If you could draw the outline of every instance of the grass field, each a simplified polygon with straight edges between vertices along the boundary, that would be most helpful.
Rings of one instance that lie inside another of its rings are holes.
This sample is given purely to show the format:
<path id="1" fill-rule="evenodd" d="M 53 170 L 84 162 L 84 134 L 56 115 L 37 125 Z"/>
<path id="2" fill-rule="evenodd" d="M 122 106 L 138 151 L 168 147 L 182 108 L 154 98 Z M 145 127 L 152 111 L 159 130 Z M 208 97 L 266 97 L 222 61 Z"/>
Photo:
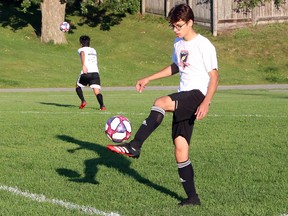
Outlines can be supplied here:
<path id="1" fill-rule="evenodd" d="M 104 126 L 108 118 L 119 113 L 131 119 L 134 134 L 146 116 L 155 98 L 162 95 L 170 93 L 170 91 L 145 91 L 141 94 L 131 91 L 103 91 L 104 97 L 108 110 L 104 112 L 97 111 L 98 105 L 90 89 L 84 92 L 88 103 L 84 110 L 78 110 L 79 100 L 74 91 L 26 92 L 0 92 L 0 125 L 1 129 L 0 150 L 0 216 L 32 215 L 51 216 L 81 215 L 170 216 L 247 216 L 288 216 L 288 170 L 287 166 L 288 138 L 287 124 L 288 120 L 287 89 L 261 90 L 232 90 L 218 91 L 211 106 L 209 114 L 204 120 L 196 123 L 191 148 L 190 156 L 195 168 L 196 184 L 202 203 L 202 207 L 180 208 L 176 205 L 185 195 L 179 180 L 170 137 L 171 115 L 167 114 L 162 124 L 145 143 L 139 160 L 135 160 L 108 152 L 105 147 L 110 142 L 104 133 Z M 112 27 L 110 31 L 101 31 L 99 27 L 91 28 L 79 24 L 79 17 L 67 16 L 74 29 L 67 35 L 68 45 L 41 44 L 35 32 L 37 21 L 37 14 L 23 14 L 17 8 L 5 7 L 0 2 L 0 50 L 2 54 L 0 60 L 0 88 L 12 88 L 73 87 L 80 70 L 80 63 L 76 52 L 79 47 L 78 37 L 85 33 L 92 37 L 92 46 L 97 49 L 102 83 L 103 87 L 114 86 L 133 86 L 138 78 L 152 73 L 164 67 L 171 62 L 171 52 L 174 35 L 169 29 L 166 21 L 156 16 L 128 16 L 118 25 Z M 214 37 L 205 29 L 195 26 L 197 31 L 211 40 L 217 49 L 219 63 L 220 85 L 271 84 L 288 83 L 288 67 L 287 60 L 288 46 L 287 39 L 288 23 L 283 23 L 243 29 L 222 33 L 218 37 Z M 151 85 L 164 86 L 178 86 L 178 76 L 166 79 L 154 81 Z"/>
<path id="2" fill-rule="evenodd" d="M 197 186 L 202 202 L 202 207 L 179 208 L 177 204 L 185 195 L 179 180 L 173 156 L 173 147 L 170 137 L 171 114 L 167 114 L 162 124 L 145 143 L 140 158 L 135 160 L 108 152 L 104 147 L 110 142 L 104 133 L 104 126 L 107 119 L 115 114 L 122 114 L 129 118 L 135 131 L 147 115 L 155 97 L 169 93 L 169 91 L 145 91 L 141 94 L 131 91 L 108 91 L 103 93 L 109 110 L 103 112 L 97 111 L 98 105 L 91 91 L 85 91 L 88 104 L 84 110 L 78 110 L 79 101 L 74 92 L 22 92 L 0 93 L 0 125 L 1 129 L 0 152 L 1 163 L 0 188 L 0 214 L 12 216 L 21 215 L 83 215 L 87 214 L 102 215 L 150 216 L 199 215 L 231 216 L 254 215 L 280 216 L 288 214 L 288 192 L 287 145 L 288 136 L 287 129 L 288 110 L 287 103 L 287 90 L 229 90 L 218 91 L 211 106 L 209 114 L 203 121 L 197 122 L 191 146 L 190 156 L 195 168 Z"/>

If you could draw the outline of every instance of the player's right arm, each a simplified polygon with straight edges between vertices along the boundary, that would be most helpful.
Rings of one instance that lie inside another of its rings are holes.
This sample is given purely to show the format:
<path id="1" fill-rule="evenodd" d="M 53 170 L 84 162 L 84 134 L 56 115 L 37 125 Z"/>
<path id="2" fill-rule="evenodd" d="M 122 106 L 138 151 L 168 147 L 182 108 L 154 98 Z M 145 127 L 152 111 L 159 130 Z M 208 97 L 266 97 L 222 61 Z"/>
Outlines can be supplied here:
<path id="1" fill-rule="evenodd" d="M 150 81 L 158 79 L 167 77 L 172 75 L 178 72 L 179 72 L 178 67 L 175 63 L 173 63 L 167 67 L 149 76 L 143 78 L 137 81 L 136 85 L 136 89 L 140 94 L 143 91 L 146 86 Z"/>
<path id="2" fill-rule="evenodd" d="M 88 69 L 85 64 L 85 54 L 83 50 L 82 52 L 81 50 L 80 55 L 82 66 L 82 70 L 84 74 L 87 74 L 88 73 Z"/>

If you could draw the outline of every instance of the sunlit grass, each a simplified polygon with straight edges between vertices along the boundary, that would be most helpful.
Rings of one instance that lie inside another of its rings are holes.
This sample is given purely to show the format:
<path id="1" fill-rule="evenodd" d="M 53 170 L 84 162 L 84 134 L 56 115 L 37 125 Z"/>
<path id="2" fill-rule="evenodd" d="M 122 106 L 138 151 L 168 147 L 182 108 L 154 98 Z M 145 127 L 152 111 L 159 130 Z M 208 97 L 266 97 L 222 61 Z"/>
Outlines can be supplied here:
<path id="1" fill-rule="evenodd" d="M 98 53 L 99 66 L 103 86 L 129 86 L 134 85 L 137 79 L 160 70 L 171 63 L 171 55 L 175 34 L 169 29 L 167 21 L 160 17 L 148 15 L 144 17 L 139 15 L 127 15 L 119 25 L 112 26 L 110 31 L 103 31 L 98 27 L 91 28 L 85 25 L 79 25 L 80 18 L 73 16 L 67 17 L 75 28 L 71 32 L 66 34 L 68 45 L 42 44 L 33 29 L 27 17 L 28 25 L 13 31 L 9 25 L 0 28 L 1 51 L 2 55 L 0 59 L 1 71 L 0 88 L 33 87 L 73 87 L 80 70 L 80 62 L 77 52 L 79 45 L 79 37 L 83 34 L 89 35 L 92 39 L 91 46 L 95 47 Z M 216 47 L 219 63 L 220 85 L 243 84 L 288 83 L 287 71 L 288 67 L 287 60 L 288 46 L 287 39 L 288 23 L 252 27 L 221 33 L 214 38 L 208 30 L 195 25 L 196 31 L 209 38 Z M 178 85 L 178 75 L 172 78 L 154 81 L 151 85 Z"/>
<path id="2" fill-rule="evenodd" d="M 108 110 L 104 112 L 99 111 L 95 97 L 91 91 L 84 91 L 88 103 L 84 110 L 78 110 L 79 100 L 74 92 L 54 92 L 0 93 L 1 135 L 0 146 L 1 168 L 0 184 L 18 188 L 31 193 L 42 194 L 48 198 L 68 201 L 79 205 L 90 206 L 105 212 L 117 212 L 121 215 L 164 215 L 276 215 L 287 214 L 287 178 L 287 144 L 288 136 L 286 128 L 288 115 L 287 102 L 287 91 L 276 90 L 248 91 L 241 90 L 219 91 L 214 98 L 209 114 L 204 120 L 196 123 L 191 145 L 190 157 L 195 168 L 197 189 L 202 201 L 202 207 L 178 208 L 177 204 L 185 195 L 178 178 L 177 168 L 173 155 L 173 145 L 171 141 L 171 114 L 167 114 L 162 124 L 144 144 L 140 158 L 135 160 L 111 153 L 104 147 L 110 142 L 104 133 L 104 125 L 109 117 L 118 114 L 128 117 L 132 123 L 134 133 L 148 114 L 153 101 L 157 97 L 170 93 L 170 91 L 147 91 L 139 94 L 133 91 L 109 91 L 103 92 Z M 18 215 L 24 212 L 30 215 L 84 215 L 78 210 L 68 210 L 63 207 L 49 203 L 41 203 L 1 190 L 0 206 L 5 215 Z"/>

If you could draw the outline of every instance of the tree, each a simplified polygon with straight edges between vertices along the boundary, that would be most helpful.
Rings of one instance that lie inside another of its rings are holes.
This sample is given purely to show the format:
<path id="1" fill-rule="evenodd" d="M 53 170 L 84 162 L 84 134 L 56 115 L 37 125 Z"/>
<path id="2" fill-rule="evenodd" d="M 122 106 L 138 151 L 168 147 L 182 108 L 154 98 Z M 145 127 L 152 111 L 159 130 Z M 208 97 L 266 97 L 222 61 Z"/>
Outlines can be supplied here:
<path id="1" fill-rule="evenodd" d="M 56 44 L 60 44 L 67 43 L 66 37 L 65 37 L 64 33 L 59 30 L 59 26 L 61 22 L 63 22 L 65 18 L 65 14 L 66 2 L 62 2 L 58 0 L 43 0 L 43 2 L 41 2 L 42 22 L 41 35 L 41 41 L 45 43 L 52 41 Z"/>
<path id="2" fill-rule="evenodd" d="M 283 0 L 235 0 L 233 1 L 238 3 L 237 4 L 236 11 L 238 12 L 242 12 L 247 13 L 251 11 L 254 8 L 258 6 L 264 5 L 266 3 L 264 2 L 269 2 L 274 1 L 274 4 L 277 9 L 279 9 L 281 4 L 283 4 L 287 1 Z"/>
<path id="3" fill-rule="evenodd" d="M 42 17 L 41 34 L 41 41 L 45 43 L 51 42 L 51 41 L 55 44 L 60 44 L 67 43 L 66 37 L 65 37 L 64 33 L 59 30 L 59 26 L 61 22 L 63 22 L 65 18 L 66 0 L 24 0 L 21 4 L 25 13 L 32 4 L 40 4 L 41 13 Z"/>

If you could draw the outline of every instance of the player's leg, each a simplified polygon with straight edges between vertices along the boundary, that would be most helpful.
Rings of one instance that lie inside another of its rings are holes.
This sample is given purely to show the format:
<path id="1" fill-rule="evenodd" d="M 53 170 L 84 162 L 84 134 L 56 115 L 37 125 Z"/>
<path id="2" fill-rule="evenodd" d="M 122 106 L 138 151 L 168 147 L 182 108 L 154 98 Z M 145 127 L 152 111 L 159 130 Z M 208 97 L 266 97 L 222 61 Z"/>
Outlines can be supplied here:
<path id="1" fill-rule="evenodd" d="M 172 138 L 174 143 L 175 149 L 175 158 L 178 168 L 178 173 L 184 189 L 186 193 L 188 198 L 178 204 L 182 206 L 187 205 L 200 205 L 200 200 L 196 192 L 194 180 L 194 170 L 191 162 L 189 156 L 189 145 L 191 138 L 193 130 L 195 118 L 195 113 L 198 107 L 203 100 L 204 96 L 200 91 L 196 91 L 192 91 L 183 93 L 178 95 L 172 96 L 177 102 L 177 106 L 173 114 L 172 133 Z"/>
<path id="2" fill-rule="evenodd" d="M 90 87 L 92 88 L 98 102 L 100 106 L 100 110 L 104 111 L 105 109 L 106 111 L 106 108 L 103 101 L 103 96 L 101 92 L 101 85 L 99 73 L 91 73 L 91 79 L 89 83 Z"/>
<path id="3" fill-rule="evenodd" d="M 161 123 L 165 115 L 165 112 L 169 112 L 174 111 L 175 106 L 175 102 L 168 96 L 164 96 L 155 100 L 155 101 L 151 109 L 149 116 L 145 119 L 140 127 L 136 133 L 133 140 L 130 142 L 133 147 L 140 150 L 141 147 L 144 142 L 152 133 Z"/>
<path id="4" fill-rule="evenodd" d="M 178 171 L 179 177 L 185 192 L 188 198 L 184 200 L 179 203 L 179 205 L 183 206 L 188 205 L 200 205 L 200 200 L 196 191 L 194 179 L 194 171 L 193 166 L 189 158 L 189 145 L 187 141 L 184 137 L 180 136 L 179 136 L 174 140 L 175 150 L 175 159 L 178 167 Z"/>
<path id="5" fill-rule="evenodd" d="M 96 87 L 94 87 L 92 88 L 98 102 L 100 106 L 100 110 L 104 111 L 105 109 L 106 111 L 106 108 L 103 101 L 103 94 L 102 96 L 100 88 Z"/>
<path id="6" fill-rule="evenodd" d="M 84 97 L 82 89 L 84 87 L 87 85 L 87 82 L 84 76 L 83 75 L 82 73 L 77 80 L 76 83 L 76 89 L 75 89 L 78 96 L 81 101 L 81 103 L 79 107 L 81 109 L 83 109 L 86 105 L 87 104 Z"/>
<path id="7" fill-rule="evenodd" d="M 138 158 L 140 154 L 140 150 L 144 142 L 161 123 L 165 115 L 166 111 L 170 112 L 174 110 L 175 106 L 175 102 L 169 97 L 171 96 L 164 96 L 155 100 L 155 101 L 151 109 L 149 116 L 145 119 L 133 138 L 133 140 L 128 143 L 126 143 L 118 145 L 109 145 L 106 147 L 110 150 L 119 154 L 123 154 L 131 157 Z"/>
<path id="8" fill-rule="evenodd" d="M 81 102 L 85 101 L 85 100 L 82 89 L 80 86 L 76 85 L 76 92 L 78 96 L 81 101 Z"/>

